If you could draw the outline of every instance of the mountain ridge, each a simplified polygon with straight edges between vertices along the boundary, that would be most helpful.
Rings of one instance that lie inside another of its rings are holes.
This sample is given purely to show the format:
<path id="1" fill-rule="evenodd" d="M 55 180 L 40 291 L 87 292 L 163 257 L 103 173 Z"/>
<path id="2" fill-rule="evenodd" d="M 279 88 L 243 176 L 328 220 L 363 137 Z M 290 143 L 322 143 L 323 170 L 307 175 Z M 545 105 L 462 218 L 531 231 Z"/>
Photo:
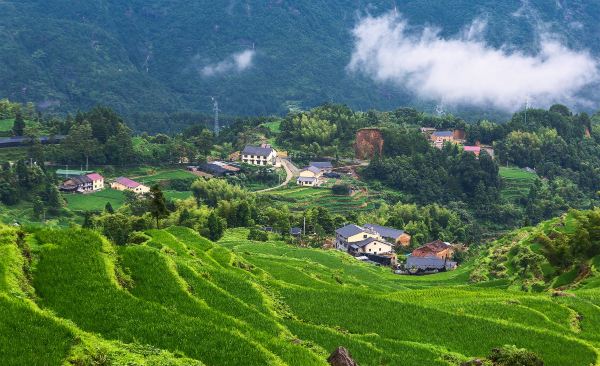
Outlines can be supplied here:
<path id="1" fill-rule="evenodd" d="M 211 112 L 210 96 L 218 97 L 223 111 L 232 115 L 250 115 L 284 113 L 291 104 L 306 108 L 330 101 L 344 103 L 363 110 L 372 108 L 389 109 L 409 104 L 433 108 L 435 104 L 417 99 L 405 90 L 394 85 L 373 82 L 368 76 L 349 72 L 347 68 L 354 45 L 351 30 L 366 13 L 377 16 L 396 9 L 410 22 L 412 28 L 431 26 L 439 28 L 443 37 L 459 34 L 475 20 L 482 19 L 488 23 L 484 38 L 492 46 L 534 51 L 540 29 L 559 36 L 566 46 L 588 50 L 597 57 L 600 48 L 600 27 L 593 21 L 593 11 L 600 12 L 600 5 L 578 1 L 550 4 L 540 1 L 510 1 L 502 2 L 463 0 L 457 2 L 416 0 L 399 4 L 387 1 L 366 2 L 344 0 L 322 4 L 305 1 L 231 1 L 226 4 L 216 4 L 206 1 L 196 2 L 156 0 L 151 3 L 136 1 L 125 4 L 115 0 L 106 0 L 92 3 L 29 0 L 21 2 L 12 1 L 0 3 L 0 28 L 5 39 L 0 54 L 0 96 L 17 101 L 34 101 L 43 109 L 61 112 L 85 109 L 97 104 L 109 105 L 125 115 L 135 111 L 170 112 L 185 110 Z M 232 55 L 247 50 L 255 50 L 253 65 L 243 71 L 207 77 L 200 72 L 204 67 L 226 61 Z"/>

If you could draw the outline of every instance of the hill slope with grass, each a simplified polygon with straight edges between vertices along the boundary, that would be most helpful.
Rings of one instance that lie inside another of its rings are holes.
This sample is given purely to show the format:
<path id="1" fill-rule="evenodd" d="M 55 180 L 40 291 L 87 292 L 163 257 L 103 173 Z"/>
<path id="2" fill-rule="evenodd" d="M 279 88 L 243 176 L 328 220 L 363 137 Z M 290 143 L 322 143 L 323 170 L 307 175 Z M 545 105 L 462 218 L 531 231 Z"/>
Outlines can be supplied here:
<path id="1" fill-rule="evenodd" d="M 425 277 L 405 277 L 392 274 L 389 270 L 361 263 L 341 252 L 293 247 L 277 241 L 260 243 L 247 240 L 247 229 L 230 230 L 218 243 L 211 242 L 186 228 L 150 230 L 137 237 L 140 244 L 116 247 L 95 232 L 78 229 L 20 231 L 15 228 L 1 227 L 0 237 L 0 357 L 12 365 L 325 365 L 328 354 L 339 346 L 347 347 L 360 365 L 457 365 L 464 361 L 488 355 L 496 347 L 512 345 L 535 352 L 548 365 L 597 365 L 600 348 L 600 311 L 596 305 L 600 295 L 595 289 L 586 289 L 571 297 L 552 297 L 545 293 L 533 294 L 507 289 L 507 281 L 493 281 L 478 285 L 469 284 L 470 264 L 456 271 Z"/>
<path id="2" fill-rule="evenodd" d="M 533 228 L 523 228 L 501 238 L 484 249 L 477 264 L 477 269 L 471 273 L 471 280 L 475 282 L 493 280 L 501 280 L 523 289 L 537 291 L 574 289 L 583 290 L 595 290 L 600 288 L 600 209 L 585 211 L 572 210 L 560 217 L 543 223 Z"/>

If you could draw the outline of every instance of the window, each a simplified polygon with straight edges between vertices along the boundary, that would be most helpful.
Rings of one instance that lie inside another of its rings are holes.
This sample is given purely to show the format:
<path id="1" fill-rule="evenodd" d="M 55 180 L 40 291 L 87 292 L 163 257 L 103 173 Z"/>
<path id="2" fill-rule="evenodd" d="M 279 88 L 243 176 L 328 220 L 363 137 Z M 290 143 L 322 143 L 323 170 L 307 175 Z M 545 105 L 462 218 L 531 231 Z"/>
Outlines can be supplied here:
<path id="1" fill-rule="evenodd" d="M 365 234 L 364 233 L 363 238 L 367 238 L 367 234 Z"/>
<path id="2" fill-rule="evenodd" d="M 371 252 L 371 249 L 369 249 L 369 252 Z"/>

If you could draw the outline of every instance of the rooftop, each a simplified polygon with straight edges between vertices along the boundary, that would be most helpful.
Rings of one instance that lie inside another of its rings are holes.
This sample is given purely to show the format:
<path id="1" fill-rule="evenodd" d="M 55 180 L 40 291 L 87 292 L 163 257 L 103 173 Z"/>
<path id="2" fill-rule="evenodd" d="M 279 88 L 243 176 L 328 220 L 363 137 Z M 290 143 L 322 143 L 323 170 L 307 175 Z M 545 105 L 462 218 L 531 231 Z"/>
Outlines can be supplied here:
<path id="1" fill-rule="evenodd" d="M 395 239 L 404 234 L 404 230 L 396 229 L 394 228 L 377 225 L 371 224 L 365 224 L 364 227 L 368 229 L 370 229 L 376 232 L 383 237 L 388 238 L 393 238 Z"/>
<path id="2" fill-rule="evenodd" d="M 130 188 L 132 189 L 137 187 L 141 185 L 141 184 L 128 178 L 124 177 L 120 177 L 116 179 L 115 182 L 120 184 L 128 188 Z"/>
<path id="3" fill-rule="evenodd" d="M 359 234 L 365 231 L 365 229 L 354 224 L 350 224 L 336 230 L 336 234 L 340 235 L 343 237 L 347 238 L 357 234 Z"/>
<path id="4" fill-rule="evenodd" d="M 374 238 L 370 237 L 372 238 L 367 238 L 363 240 L 356 242 L 351 243 L 350 247 L 352 247 L 356 249 L 361 248 L 369 244 L 374 242 L 378 242 L 382 243 L 386 245 L 392 246 L 393 245 L 385 241 Z"/>
<path id="5" fill-rule="evenodd" d="M 416 249 L 416 251 L 428 251 L 434 253 L 440 252 L 449 248 L 453 246 L 450 243 L 444 242 L 440 240 L 436 240 L 436 241 L 431 242 L 424 245 Z"/>
<path id="6" fill-rule="evenodd" d="M 436 131 L 434 132 L 433 132 L 432 136 L 437 137 L 450 137 L 454 135 L 452 131 Z"/>
<path id="7" fill-rule="evenodd" d="M 96 173 L 90 173 L 92 174 L 87 174 L 87 177 L 93 181 L 103 180 L 104 179 L 100 174 Z"/>
<path id="8" fill-rule="evenodd" d="M 471 152 L 479 152 L 481 151 L 481 147 L 479 146 L 464 146 L 464 151 Z"/>
<path id="9" fill-rule="evenodd" d="M 332 169 L 333 167 L 332 163 L 327 161 L 324 161 L 320 162 L 311 162 L 310 161 L 309 166 L 315 167 L 319 169 Z"/>
<path id="10" fill-rule="evenodd" d="M 270 155 L 273 151 L 274 150 L 270 147 L 264 146 L 260 146 L 246 145 L 243 151 L 242 150 L 242 155 L 248 155 L 265 156 L 265 157 Z"/>
<path id="11" fill-rule="evenodd" d="M 307 170 L 315 174 L 317 174 L 321 173 L 321 169 L 314 166 L 310 166 L 306 168 L 303 170 Z"/>

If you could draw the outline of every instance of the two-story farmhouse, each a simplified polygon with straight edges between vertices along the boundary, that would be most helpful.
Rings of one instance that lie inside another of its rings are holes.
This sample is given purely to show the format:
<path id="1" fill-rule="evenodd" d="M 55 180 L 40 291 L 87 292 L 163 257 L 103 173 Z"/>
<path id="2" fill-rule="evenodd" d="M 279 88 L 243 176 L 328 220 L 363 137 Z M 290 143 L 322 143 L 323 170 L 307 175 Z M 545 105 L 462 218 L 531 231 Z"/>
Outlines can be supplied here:
<path id="1" fill-rule="evenodd" d="M 335 244 L 337 249 L 344 251 L 348 251 L 350 245 L 357 242 L 370 238 L 374 238 L 377 239 L 381 237 L 373 231 L 369 230 L 354 224 L 350 224 L 335 230 L 336 238 Z"/>
<path id="2" fill-rule="evenodd" d="M 64 181 L 59 187 L 60 190 L 64 192 L 77 193 L 88 193 L 98 191 L 104 189 L 104 178 L 100 174 L 94 173 L 90 173 L 90 174 L 74 176 Z"/>
<path id="3" fill-rule="evenodd" d="M 252 165 L 264 166 L 268 165 L 275 166 L 277 162 L 277 151 L 267 144 L 263 144 L 258 146 L 247 145 L 244 149 L 241 154 L 241 158 L 242 162 Z"/>
<path id="4" fill-rule="evenodd" d="M 431 134 L 431 140 L 434 146 L 438 148 L 442 148 L 445 143 L 448 142 L 454 142 L 454 135 L 453 131 L 436 131 Z"/>
<path id="5" fill-rule="evenodd" d="M 306 186 L 313 187 L 318 186 L 322 183 L 323 171 L 319 168 L 312 166 L 308 166 L 310 167 L 305 168 L 299 172 L 299 176 L 297 179 L 297 185 L 302 186 Z"/>

